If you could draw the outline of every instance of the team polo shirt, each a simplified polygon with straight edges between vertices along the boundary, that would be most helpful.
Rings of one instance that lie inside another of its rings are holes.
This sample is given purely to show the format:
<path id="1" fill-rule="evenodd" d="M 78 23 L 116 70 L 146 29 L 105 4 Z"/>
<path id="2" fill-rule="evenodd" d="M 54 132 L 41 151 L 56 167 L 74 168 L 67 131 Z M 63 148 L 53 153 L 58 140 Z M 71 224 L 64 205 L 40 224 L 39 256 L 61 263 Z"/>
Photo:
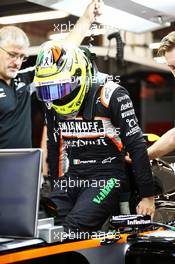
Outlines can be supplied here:
<path id="1" fill-rule="evenodd" d="M 30 89 L 30 85 L 33 79 L 34 73 L 34 67 L 22 71 L 18 74 L 16 78 L 12 80 L 10 85 L 8 85 L 0 78 L 0 149 L 7 148 L 28 148 L 32 147 L 31 126 L 31 106 Z"/>

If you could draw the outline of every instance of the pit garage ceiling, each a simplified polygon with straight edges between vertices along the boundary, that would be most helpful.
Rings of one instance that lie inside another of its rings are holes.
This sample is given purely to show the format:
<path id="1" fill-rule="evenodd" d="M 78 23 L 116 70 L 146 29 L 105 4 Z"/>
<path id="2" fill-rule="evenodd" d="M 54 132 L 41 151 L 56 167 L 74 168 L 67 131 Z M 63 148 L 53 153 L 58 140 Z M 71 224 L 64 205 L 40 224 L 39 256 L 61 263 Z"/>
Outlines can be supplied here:
<path id="1" fill-rule="evenodd" d="M 109 24 L 115 28 L 129 32 L 134 32 L 140 34 L 147 32 L 153 32 L 156 41 L 161 39 L 166 34 L 175 29 L 175 0 L 165 0 L 167 1 L 159 0 L 103 0 L 106 6 L 105 10 L 106 22 L 103 21 L 103 17 L 99 21 L 100 23 Z M 22 28 L 28 35 L 31 41 L 31 46 L 37 46 L 47 39 L 50 32 L 53 32 L 54 27 L 53 25 L 57 23 L 75 23 L 77 19 L 84 11 L 86 6 L 92 0 L 0 0 L 0 27 L 4 26 L 1 21 L 6 16 L 26 14 L 60 9 L 67 12 L 68 16 L 60 19 L 56 19 L 23 23 L 15 24 Z M 109 13 L 111 9 L 109 8 L 114 8 L 113 11 L 118 11 L 118 15 L 114 14 L 114 18 L 110 20 L 111 16 Z M 128 15 L 124 19 L 124 14 Z M 120 14 L 122 15 L 122 19 L 120 19 Z M 131 19 L 133 16 L 134 20 Z"/>
<path id="2" fill-rule="evenodd" d="M 150 31 L 170 25 L 171 22 L 175 21 L 175 16 L 174 12 L 175 8 L 175 0 L 168 0 L 164 1 L 160 0 L 119 0 L 121 1 L 113 0 L 104 0 L 105 8 L 103 17 L 99 21 L 107 25 L 122 29 L 122 30 L 131 31 L 138 33 L 146 31 Z M 49 1 L 41 0 L 27 0 L 30 2 L 34 2 L 42 5 L 46 7 L 57 9 L 61 9 L 73 15 L 79 16 L 83 13 L 85 8 L 90 1 L 91 0 L 74 0 L 76 1 L 68 0 L 53 0 Z"/>
<path id="3" fill-rule="evenodd" d="M 132 31 L 138 33 L 146 31 L 150 31 L 165 27 L 170 23 L 175 21 L 175 0 L 165 0 L 167 1 L 158 0 L 104 0 L 104 2 L 109 11 L 113 8 L 118 16 L 115 16 L 115 19 L 111 20 L 107 9 L 104 13 L 107 18 L 107 22 L 103 20 L 103 17 L 100 21 L 109 23 L 123 30 Z M 70 15 L 79 16 L 82 14 L 86 6 L 91 0 L 49 0 L 51 1 L 43 0 L 2 0 L 0 3 L 0 18 L 6 16 L 24 14 L 45 11 L 57 9 L 62 9 L 70 14 Z M 129 17 L 125 19 L 125 14 Z M 120 19 L 120 15 L 122 15 L 123 19 Z M 135 20 L 131 21 L 133 17 Z"/>

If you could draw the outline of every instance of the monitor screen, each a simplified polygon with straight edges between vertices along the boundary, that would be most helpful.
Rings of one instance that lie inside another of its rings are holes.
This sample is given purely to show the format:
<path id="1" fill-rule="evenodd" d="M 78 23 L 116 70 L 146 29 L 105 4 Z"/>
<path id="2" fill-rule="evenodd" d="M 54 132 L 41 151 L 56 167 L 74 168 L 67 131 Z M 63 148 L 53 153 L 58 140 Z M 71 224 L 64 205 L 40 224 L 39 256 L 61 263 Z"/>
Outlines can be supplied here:
<path id="1" fill-rule="evenodd" d="M 42 153 L 41 149 L 1 149 L 0 152 L 0 236 L 17 237 L 35 237 L 37 232 L 37 220 L 39 204 L 39 196 L 41 173 Z"/>

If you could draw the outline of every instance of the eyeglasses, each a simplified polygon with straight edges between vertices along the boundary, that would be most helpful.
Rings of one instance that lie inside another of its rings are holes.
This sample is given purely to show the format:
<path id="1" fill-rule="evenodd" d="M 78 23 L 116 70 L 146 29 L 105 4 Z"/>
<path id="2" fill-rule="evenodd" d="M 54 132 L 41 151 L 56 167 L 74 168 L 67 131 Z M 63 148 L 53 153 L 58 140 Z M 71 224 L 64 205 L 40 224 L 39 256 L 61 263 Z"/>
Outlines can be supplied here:
<path id="1" fill-rule="evenodd" d="M 7 51 L 7 50 L 1 47 L 0 48 L 0 49 L 7 53 L 11 59 L 18 59 L 18 58 L 23 62 L 27 61 L 28 57 L 22 54 L 20 55 L 14 52 Z"/>

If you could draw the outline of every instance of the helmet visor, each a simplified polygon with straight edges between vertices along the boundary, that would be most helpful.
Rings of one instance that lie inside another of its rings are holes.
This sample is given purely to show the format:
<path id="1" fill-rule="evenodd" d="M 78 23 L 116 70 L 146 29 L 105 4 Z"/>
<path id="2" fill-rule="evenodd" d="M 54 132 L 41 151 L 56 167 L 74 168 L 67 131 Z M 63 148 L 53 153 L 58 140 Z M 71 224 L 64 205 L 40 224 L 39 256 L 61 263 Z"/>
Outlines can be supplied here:
<path id="1" fill-rule="evenodd" d="M 60 99 L 71 93 L 75 88 L 76 87 L 75 83 L 71 83 L 70 82 L 66 83 L 52 84 L 36 87 L 36 92 L 38 99 L 45 102 L 50 102 L 55 100 Z"/>

